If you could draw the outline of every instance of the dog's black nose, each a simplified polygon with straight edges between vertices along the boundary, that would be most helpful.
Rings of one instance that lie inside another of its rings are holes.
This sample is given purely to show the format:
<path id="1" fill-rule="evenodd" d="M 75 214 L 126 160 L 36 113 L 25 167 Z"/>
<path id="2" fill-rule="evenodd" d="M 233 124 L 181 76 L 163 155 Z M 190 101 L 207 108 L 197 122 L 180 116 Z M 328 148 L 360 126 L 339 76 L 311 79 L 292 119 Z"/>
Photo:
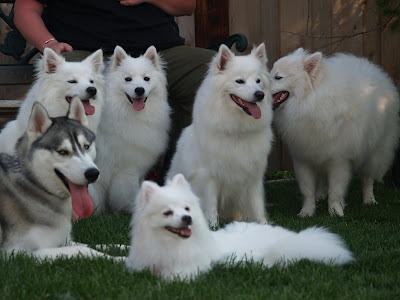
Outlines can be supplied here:
<path id="1" fill-rule="evenodd" d="M 137 87 L 135 90 L 136 95 L 138 96 L 142 96 L 144 94 L 145 90 L 143 87 Z"/>
<path id="2" fill-rule="evenodd" d="M 91 168 L 85 171 L 85 177 L 88 181 L 88 183 L 92 183 L 96 181 L 97 180 L 99 176 L 99 172 L 98 169 L 94 168 Z"/>
<path id="3" fill-rule="evenodd" d="M 264 92 L 260 91 L 256 91 L 254 95 L 257 100 L 258 101 L 259 101 L 263 100 L 264 96 Z"/>
<path id="4" fill-rule="evenodd" d="M 98 90 L 94 87 L 88 87 L 86 90 L 87 93 L 92 96 L 92 97 L 96 95 L 97 91 Z"/>
<path id="5" fill-rule="evenodd" d="M 191 216 L 187 215 L 184 215 L 182 218 L 182 222 L 186 225 L 190 225 L 192 224 L 192 220 Z"/>

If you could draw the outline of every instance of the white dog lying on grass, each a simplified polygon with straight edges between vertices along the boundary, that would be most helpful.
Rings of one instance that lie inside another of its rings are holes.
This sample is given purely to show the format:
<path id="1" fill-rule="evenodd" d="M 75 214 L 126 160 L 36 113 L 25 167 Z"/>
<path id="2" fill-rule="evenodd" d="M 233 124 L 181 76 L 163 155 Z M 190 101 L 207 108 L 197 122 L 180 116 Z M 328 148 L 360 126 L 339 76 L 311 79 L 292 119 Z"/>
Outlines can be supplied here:
<path id="1" fill-rule="evenodd" d="M 352 253 L 348 250 L 339 236 L 329 232 L 325 229 L 314 227 L 306 229 L 298 233 L 287 230 L 281 227 L 255 223 L 235 222 L 217 231 L 211 231 L 200 207 L 199 200 L 192 191 L 189 184 L 182 175 L 178 174 L 162 188 L 150 181 L 143 182 L 136 200 L 136 206 L 132 219 L 132 236 L 130 252 L 126 262 L 128 268 L 138 271 L 148 269 L 153 273 L 159 275 L 165 279 L 171 279 L 178 278 L 182 280 L 195 278 L 198 274 L 209 270 L 213 262 L 230 262 L 234 257 L 235 261 L 250 260 L 261 262 L 268 268 L 276 264 L 287 265 L 295 261 L 306 259 L 316 262 L 328 264 L 344 264 L 353 260 Z"/>

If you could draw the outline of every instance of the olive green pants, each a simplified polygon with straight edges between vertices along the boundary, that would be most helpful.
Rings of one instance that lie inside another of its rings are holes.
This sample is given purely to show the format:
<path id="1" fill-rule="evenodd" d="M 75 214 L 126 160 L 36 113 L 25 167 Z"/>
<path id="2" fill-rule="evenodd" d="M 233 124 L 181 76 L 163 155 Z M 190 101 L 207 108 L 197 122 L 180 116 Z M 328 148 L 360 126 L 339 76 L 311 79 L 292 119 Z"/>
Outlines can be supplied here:
<path id="1" fill-rule="evenodd" d="M 204 77 L 208 69 L 208 65 L 211 59 L 216 53 L 211 50 L 186 46 L 178 46 L 160 52 L 162 58 L 166 63 L 166 67 L 168 86 L 169 100 L 169 104 L 172 110 L 172 123 L 168 147 L 164 157 L 164 162 L 161 175 L 160 184 L 164 184 L 164 178 L 169 168 L 172 157 L 175 151 L 177 141 L 182 130 L 186 127 L 191 124 L 193 103 L 196 92 Z M 75 50 L 75 51 L 63 54 L 68 61 L 80 61 L 92 53 L 87 51 Z"/>

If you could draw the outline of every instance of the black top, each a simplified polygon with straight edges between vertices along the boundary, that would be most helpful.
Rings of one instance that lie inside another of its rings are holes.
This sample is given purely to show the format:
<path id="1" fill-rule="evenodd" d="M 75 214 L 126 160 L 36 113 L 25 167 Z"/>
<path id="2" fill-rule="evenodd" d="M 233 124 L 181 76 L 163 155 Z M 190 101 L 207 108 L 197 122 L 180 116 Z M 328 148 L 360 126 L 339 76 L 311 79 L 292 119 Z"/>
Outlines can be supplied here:
<path id="1" fill-rule="evenodd" d="M 83 50 L 94 51 L 101 48 L 107 54 L 111 54 L 117 45 L 122 47 L 133 56 L 137 56 L 144 53 L 149 46 L 154 45 L 158 51 L 164 50 L 172 47 L 184 44 L 184 39 L 179 36 L 179 30 L 173 16 L 168 15 L 164 11 L 157 7 L 147 3 L 140 4 L 135 6 L 122 6 L 117 0 L 37 0 L 47 5 L 47 17 L 46 26 L 59 42 L 64 42 L 69 44 L 76 50 Z"/>

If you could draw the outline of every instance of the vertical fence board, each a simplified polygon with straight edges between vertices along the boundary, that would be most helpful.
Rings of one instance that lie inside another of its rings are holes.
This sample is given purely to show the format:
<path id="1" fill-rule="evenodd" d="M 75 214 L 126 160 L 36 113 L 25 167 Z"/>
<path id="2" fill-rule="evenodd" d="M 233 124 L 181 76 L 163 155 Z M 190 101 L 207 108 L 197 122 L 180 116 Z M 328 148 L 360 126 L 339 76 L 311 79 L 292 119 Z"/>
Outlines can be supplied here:
<path id="1" fill-rule="evenodd" d="M 400 53 L 399 48 L 400 50 L 400 32 L 392 32 L 388 30 L 382 31 L 381 40 L 381 65 L 385 71 L 389 74 L 394 81 L 398 88 L 400 87 Z"/>
<path id="2" fill-rule="evenodd" d="M 310 37 L 311 43 L 309 43 L 310 47 L 313 51 L 321 51 L 325 53 L 331 53 L 332 49 L 332 38 L 331 40 L 332 32 L 332 26 L 331 1 L 322 1 L 314 0 L 311 4 L 311 35 Z"/>
<path id="3" fill-rule="evenodd" d="M 264 42 L 266 46 L 267 53 L 268 59 L 268 67 L 272 68 L 273 63 L 279 58 L 280 54 L 280 43 L 279 20 L 279 0 L 270 0 L 268 1 L 261 1 L 259 10 L 261 14 L 260 23 L 260 35 L 260 42 Z"/>
<path id="4" fill-rule="evenodd" d="M 362 35 L 358 33 L 362 32 L 362 0 L 353 1 L 341 0 L 334 0 L 332 7 L 333 18 L 332 35 L 339 37 L 332 40 L 336 42 L 332 47 L 332 52 L 349 52 L 361 56 L 363 53 Z"/>
<path id="5" fill-rule="evenodd" d="M 299 47 L 305 44 L 305 40 L 307 39 L 308 32 L 307 23 L 309 11 L 308 10 L 308 0 L 300 0 L 296 1 L 286 0 L 281 0 L 279 9 L 280 31 L 281 32 L 280 39 L 281 39 L 280 56 L 283 56 L 293 51 Z"/>
<path id="6" fill-rule="evenodd" d="M 241 33 L 247 36 L 248 42 L 248 50 L 244 53 L 248 53 L 252 48 L 253 44 L 258 44 L 262 41 L 261 30 L 260 24 L 261 24 L 260 4 L 260 0 L 245 1 L 239 0 L 229 0 L 229 28 L 230 34 Z"/>
<path id="7" fill-rule="evenodd" d="M 381 34 L 378 28 L 380 19 L 377 15 L 376 4 L 376 0 L 366 0 L 363 5 L 362 18 L 362 25 L 363 32 L 367 32 L 362 36 L 363 52 L 363 56 L 367 58 L 373 62 L 377 64 L 381 64 L 381 51 L 380 47 L 381 39 Z"/>

